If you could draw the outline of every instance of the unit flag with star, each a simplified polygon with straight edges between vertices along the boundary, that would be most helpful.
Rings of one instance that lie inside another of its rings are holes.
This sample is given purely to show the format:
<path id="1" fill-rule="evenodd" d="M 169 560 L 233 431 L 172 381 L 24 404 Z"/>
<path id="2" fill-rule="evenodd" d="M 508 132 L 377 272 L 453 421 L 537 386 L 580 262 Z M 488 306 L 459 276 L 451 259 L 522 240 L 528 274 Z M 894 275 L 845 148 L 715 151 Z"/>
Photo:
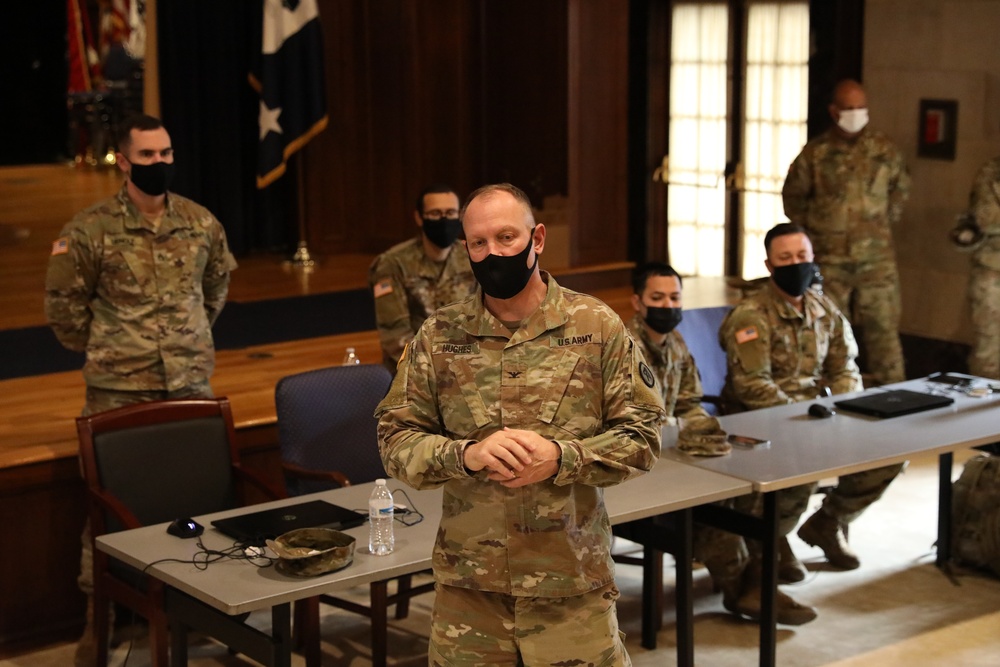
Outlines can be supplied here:
<path id="1" fill-rule="evenodd" d="M 251 77 L 251 82 L 260 94 L 257 188 L 265 188 L 285 173 L 287 160 L 327 126 L 328 119 L 326 105 L 322 36 L 316 0 L 264 0 L 262 54 L 258 78 Z"/>

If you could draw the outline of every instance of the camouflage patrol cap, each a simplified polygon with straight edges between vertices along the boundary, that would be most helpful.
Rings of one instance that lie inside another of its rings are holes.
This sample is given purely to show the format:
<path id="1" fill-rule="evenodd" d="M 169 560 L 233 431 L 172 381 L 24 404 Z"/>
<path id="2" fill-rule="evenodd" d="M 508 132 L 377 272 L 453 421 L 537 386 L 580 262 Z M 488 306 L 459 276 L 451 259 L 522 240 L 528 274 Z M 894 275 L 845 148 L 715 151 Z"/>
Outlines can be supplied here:
<path id="1" fill-rule="evenodd" d="M 685 419 L 677 441 L 677 448 L 689 454 L 699 456 L 719 456 L 729 454 L 732 446 L 727 442 L 727 435 L 717 418 L 705 415 Z"/>
<path id="2" fill-rule="evenodd" d="M 329 528 L 304 528 L 285 533 L 274 540 L 282 551 L 274 550 L 280 556 L 275 568 L 284 573 L 299 576 L 317 576 L 341 569 L 352 564 L 356 540 L 353 536 Z"/>

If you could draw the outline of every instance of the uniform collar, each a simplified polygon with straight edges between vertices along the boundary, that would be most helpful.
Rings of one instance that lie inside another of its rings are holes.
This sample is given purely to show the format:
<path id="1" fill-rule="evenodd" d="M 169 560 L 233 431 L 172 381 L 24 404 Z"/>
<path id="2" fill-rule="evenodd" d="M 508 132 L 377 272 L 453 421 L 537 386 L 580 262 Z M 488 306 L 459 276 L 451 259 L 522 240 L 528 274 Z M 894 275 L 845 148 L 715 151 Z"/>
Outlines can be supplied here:
<path id="1" fill-rule="evenodd" d="M 131 230 L 144 229 L 161 234 L 166 233 L 175 229 L 191 227 L 190 223 L 183 218 L 175 215 L 171 192 L 166 192 L 165 205 L 158 230 L 154 230 L 151 223 L 143 216 L 127 192 L 127 182 L 124 183 L 116 196 L 124 213 L 124 228 Z"/>
<path id="2" fill-rule="evenodd" d="M 779 316 L 786 320 L 804 320 L 807 325 L 824 316 L 826 311 L 818 299 L 818 293 L 815 288 L 811 287 L 807 289 L 803 296 L 803 305 L 801 314 L 779 291 L 772 281 L 768 281 L 769 294 Z"/>
<path id="3" fill-rule="evenodd" d="M 510 338 L 511 345 L 536 338 L 546 332 L 563 326 L 569 319 L 565 298 L 562 289 L 551 275 L 542 269 L 540 276 L 547 286 L 546 295 L 537 309 L 522 323 L 520 328 L 512 335 L 507 327 L 488 311 L 484 305 L 482 289 L 478 285 L 474 297 L 475 307 L 470 317 L 462 326 L 470 335 Z"/>

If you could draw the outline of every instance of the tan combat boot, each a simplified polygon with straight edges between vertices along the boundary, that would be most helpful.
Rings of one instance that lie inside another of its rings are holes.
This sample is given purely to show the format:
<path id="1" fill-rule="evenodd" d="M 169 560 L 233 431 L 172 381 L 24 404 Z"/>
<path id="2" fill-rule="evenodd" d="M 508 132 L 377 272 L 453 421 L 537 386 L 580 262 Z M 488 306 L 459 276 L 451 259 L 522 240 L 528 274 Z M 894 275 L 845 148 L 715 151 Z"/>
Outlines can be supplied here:
<path id="1" fill-rule="evenodd" d="M 738 599 L 734 601 L 724 593 L 723 602 L 725 608 L 732 613 L 750 618 L 755 621 L 760 619 L 762 602 L 761 573 L 759 560 L 750 563 L 744 573 L 742 591 Z M 775 600 L 777 622 L 786 625 L 802 625 L 810 622 L 817 617 L 817 612 L 813 607 L 799 603 L 778 589 Z"/>
<path id="2" fill-rule="evenodd" d="M 840 569 L 847 570 L 852 570 L 860 567 L 860 560 L 850 547 L 848 543 L 844 528 L 838 520 L 820 509 L 813 514 L 799 529 L 797 534 L 807 544 L 821 548 L 830 564 Z"/>
<path id="3" fill-rule="evenodd" d="M 779 559 L 778 576 L 778 582 L 787 584 L 801 582 L 806 578 L 808 571 L 802 563 L 795 555 L 790 546 L 786 537 L 781 537 L 778 543 L 778 555 Z"/>

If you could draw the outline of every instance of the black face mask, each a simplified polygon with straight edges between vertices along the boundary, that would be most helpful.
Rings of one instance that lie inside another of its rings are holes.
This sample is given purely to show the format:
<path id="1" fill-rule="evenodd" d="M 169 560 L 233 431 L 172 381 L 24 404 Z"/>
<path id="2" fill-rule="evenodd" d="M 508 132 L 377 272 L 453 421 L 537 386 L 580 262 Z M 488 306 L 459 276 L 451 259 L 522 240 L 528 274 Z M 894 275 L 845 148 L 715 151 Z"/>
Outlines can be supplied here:
<path id="1" fill-rule="evenodd" d="M 525 264 L 533 246 L 534 226 L 529 236 L 528 242 L 524 250 L 513 256 L 502 256 L 490 254 L 479 262 L 470 261 L 472 270 L 484 293 L 496 299 L 509 299 L 520 293 L 526 286 L 538 262 L 537 254 L 534 263 L 529 267 Z"/>
<path id="2" fill-rule="evenodd" d="M 174 172 L 174 163 L 158 162 L 147 165 L 143 165 L 132 163 L 130 178 L 133 184 L 144 193 L 151 196 L 158 196 L 166 193 L 171 183 Z"/>
<path id="3" fill-rule="evenodd" d="M 813 262 L 803 262 L 774 268 L 772 278 L 777 286 L 786 293 L 794 297 L 802 296 L 811 284 L 815 282 L 819 273 L 817 265 Z"/>
<path id="4" fill-rule="evenodd" d="M 646 315 L 644 319 L 647 325 L 656 332 L 660 334 L 666 334 L 672 332 L 681 321 L 683 316 L 681 308 L 652 307 L 648 306 Z"/>
<path id="5" fill-rule="evenodd" d="M 457 240 L 462 230 L 462 226 L 459 218 L 444 218 L 436 219 L 422 218 L 422 227 L 423 233 L 432 243 L 440 248 L 447 248 Z"/>

